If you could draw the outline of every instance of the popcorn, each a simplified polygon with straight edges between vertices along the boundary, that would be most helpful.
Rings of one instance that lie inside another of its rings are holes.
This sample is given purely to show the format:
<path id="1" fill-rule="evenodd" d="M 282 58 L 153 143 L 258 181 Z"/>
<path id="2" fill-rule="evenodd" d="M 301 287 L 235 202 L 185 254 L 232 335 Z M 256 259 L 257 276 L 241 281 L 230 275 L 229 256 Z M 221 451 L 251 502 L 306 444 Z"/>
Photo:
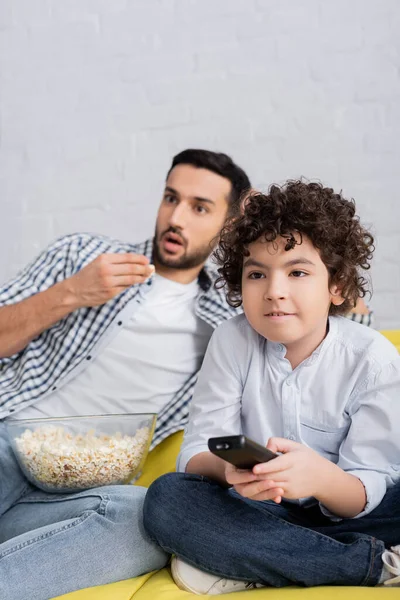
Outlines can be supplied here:
<path id="1" fill-rule="evenodd" d="M 60 490 L 79 489 L 127 483 L 133 476 L 139 466 L 150 441 L 150 431 L 148 427 L 139 428 L 133 437 L 119 433 L 111 436 L 101 434 L 97 435 L 93 429 L 84 434 L 73 434 L 61 427 L 45 426 L 34 430 L 26 429 L 21 436 L 15 439 L 15 443 L 26 471 L 31 480 L 44 487 Z"/>

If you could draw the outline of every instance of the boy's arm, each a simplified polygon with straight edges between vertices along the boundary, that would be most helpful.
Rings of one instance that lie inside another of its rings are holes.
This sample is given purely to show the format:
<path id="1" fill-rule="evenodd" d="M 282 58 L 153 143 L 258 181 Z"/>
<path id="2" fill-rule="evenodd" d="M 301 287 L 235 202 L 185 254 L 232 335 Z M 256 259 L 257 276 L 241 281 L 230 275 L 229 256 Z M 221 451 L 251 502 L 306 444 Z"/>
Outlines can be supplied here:
<path id="1" fill-rule="evenodd" d="M 351 425 L 339 450 L 338 463 L 333 463 L 305 445 L 282 438 L 271 438 L 267 446 L 271 451 L 283 453 L 280 457 L 254 467 L 253 472 L 258 476 L 258 480 L 238 490 L 242 495 L 258 500 L 272 499 L 272 488 L 282 488 L 284 498 L 295 499 L 312 496 L 319 500 L 321 511 L 327 516 L 333 519 L 361 517 L 375 509 L 383 498 L 388 488 L 400 481 L 400 357 L 397 357 L 378 372 L 371 375 L 368 381 L 362 381 L 360 390 L 355 390 L 348 411 L 351 421 Z"/>
<path id="2" fill-rule="evenodd" d="M 364 489 L 365 501 L 355 516 L 360 517 L 370 512 L 379 505 L 389 486 L 395 484 L 400 478 L 400 358 L 397 358 L 369 380 L 366 390 L 357 395 L 350 408 L 351 425 L 347 436 L 340 448 L 337 468 L 343 473 L 337 473 L 332 469 L 331 479 L 332 483 L 331 493 L 326 493 L 323 498 L 319 498 L 323 512 L 336 514 L 342 517 L 339 506 L 340 496 L 342 492 L 342 502 L 347 502 L 349 497 L 362 504 L 362 488 Z"/>
<path id="3" fill-rule="evenodd" d="M 316 498 L 325 509 L 328 512 L 341 518 L 352 518 L 363 512 L 366 506 L 367 500 L 366 491 L 363 484 L 359 478 L 342 470 L 342 469 L 333 463 L 327 461 L 326 469 L 321 478 L 320 492 L 318 493 Z"/>
<path id="4" fill-rule="evenodd" d="M 351 518 L 356 516 L 364 509 L 366 502 L 366 494 L 362 483 L 358 478 L 345 472 L 338 466 L 322 456 L 314 450 L 303 444 L 283 438 L 270 438 L 266 448 L 282 454 L 269 462 L 257 465 L 252 469 L 256 477 L 256 481 L 234 487 L 240 494 L 255 500 L 271 500 L 278 496 L 296 500 L 310 496 L 314 497 L 325 506 L 325 511 L 329 511 L 329 516 L 334 516 L 342 518 Z M 281 492 L 277 493 L 280 488 Z"/>
<path id="5" fill-rule="evenodd" d="M 246 351 L 246 340 L 241 336 L 235 325 L 236 317 L 219 326 L 211 337 L 195 389 L 189 412 L 189 422 L 186 428 L 183 444 L 177 462 L 177 471 L 185 471 L 210 477 L 223 483 L 225 482 L 224 469 L 225 462 L 209 452 L 207 443 L 209 438 L 241 433 L 241 422 L 240 415 L 242 388 L 240 372 L 240 354 Z"/>
<path id="6" fill-rule="evenodd" d="M 189 461 L 186 466 L 186 472 L 206 476 L 218 482 L 222 485 L 228 486 L 225 475 L 226 462 L 220 458 L 208 451 L 194 455 Z"/>

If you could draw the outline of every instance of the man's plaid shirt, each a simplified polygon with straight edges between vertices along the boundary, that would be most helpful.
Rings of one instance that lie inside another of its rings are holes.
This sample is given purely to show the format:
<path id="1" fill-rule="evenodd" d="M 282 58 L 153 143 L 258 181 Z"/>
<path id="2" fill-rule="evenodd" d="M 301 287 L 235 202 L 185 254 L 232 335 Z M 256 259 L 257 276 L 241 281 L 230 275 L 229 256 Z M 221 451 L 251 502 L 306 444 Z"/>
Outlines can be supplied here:
<path id="1" fill-rule="evenodd" d="M 15 414 L 21 409 L 49 395 L 62 385 L 64 379 L 73 377 L 73 371 L 80 371 L 96 346 L 106 333 L 120 324 L 119 316 L 128 303 L 134 299 L 144 298 L 152 283 L 149 282 L 132 286 L 112 300 L 101 306 L 93 308 L 82 308 L 70 314 L 31 341 L 24 350 L 8 358 L 0 358 L 0 419 Z M 132 253 L 143 254 L 152 260 L 152 239 L 135 245 L 88 234 L 73 234 L 60 239 L 50 246 L 32 263 L 0 290 L 0 306 L 15 304 L 72 276 L 103 253 Z M 205 267 L 198 278 L 199 288 L 196 306 L 196 314 L 214 328 L 239 312 L 227 304 L 224 291 L 214 289 L 215 270 Z M 169 435 L 184 428 L 187 421 L 188 407 L 197 377 L 196 371 L 159 413 L 153 446 L 159 443 Z"/>

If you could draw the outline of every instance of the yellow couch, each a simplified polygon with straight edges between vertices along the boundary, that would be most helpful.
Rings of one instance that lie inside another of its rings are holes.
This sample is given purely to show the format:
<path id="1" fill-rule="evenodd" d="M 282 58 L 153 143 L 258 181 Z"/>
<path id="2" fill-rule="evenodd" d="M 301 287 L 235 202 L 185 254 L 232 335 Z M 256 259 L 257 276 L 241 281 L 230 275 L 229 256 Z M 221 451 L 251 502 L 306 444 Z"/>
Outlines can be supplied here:
<path id="1" fill-rule="evenodd" d="M 58 597 L 59 600 L 131 600 L 134 596 L 134 600 L 183 600 L 196 597 L 193 594 L 179 590 L 172 580 L 169 567 L 158 572 L 154 572 L 135 578 L 107 585 L 86 589 Z M 400 588 L 334 587 L 330 585 L 312 588 L 304 588 L 294 587 L 279 589 L 268 588 L 227 594 L 222 597 L 228 600 L 339 600 L 400 600 Z M 135 484 L 147 487 L 161 474 L 175 470 L 175 462 L 182 440 L 182 432 L 178 432 L 166 440 L 152 451 L 147 459 L 144 472 Z M 400 353 L 400 330 L 382 332 L 397 348 Z"/>

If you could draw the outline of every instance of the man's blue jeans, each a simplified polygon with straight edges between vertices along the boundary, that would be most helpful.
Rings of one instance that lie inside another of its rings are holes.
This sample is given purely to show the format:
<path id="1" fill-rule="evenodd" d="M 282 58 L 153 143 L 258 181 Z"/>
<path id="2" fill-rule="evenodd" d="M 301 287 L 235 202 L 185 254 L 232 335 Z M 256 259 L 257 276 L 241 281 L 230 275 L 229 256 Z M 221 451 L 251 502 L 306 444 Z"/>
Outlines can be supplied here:
<path id="1" fill-rule="evenodd" d="M 63 495 L 45 493 L 30 485 L 18 467 L 7 438 L 4 424 L 0 422 L 0 599 L 5 600 L 46 600 L 75 590 L 134 577 L 149 571 L 161 568 L 167 563 L 168 556 L 150 540 L 144 530 L 142 516 L 145 489 L 133 486 L 108 486 L 77 493 Z"/>
<path id="2" fill-rule="evenodd" d="M 226 489 L 205 477 L 190 474 L 175 473 L 162 476 L 150 486 L 144 505 L 144 525 L 151 537 L 166 551 L 207 572 L 226 578 L 262 583 L 269 586 L 281 587 L 294 584 L 307 586 L 326 585 L 346 585 L 373 586 L 378 583 L 382 570 L 381 556 L 386 546 L 400 544 L 400 485 L 391 488 L 379 506 L 371 513 L 359 519 L 349 519 L 333 522 L 322 514 L 318 506 L 306 508 L 287 502 L 255 501 L 244 499 L 232 489 Z"/>

